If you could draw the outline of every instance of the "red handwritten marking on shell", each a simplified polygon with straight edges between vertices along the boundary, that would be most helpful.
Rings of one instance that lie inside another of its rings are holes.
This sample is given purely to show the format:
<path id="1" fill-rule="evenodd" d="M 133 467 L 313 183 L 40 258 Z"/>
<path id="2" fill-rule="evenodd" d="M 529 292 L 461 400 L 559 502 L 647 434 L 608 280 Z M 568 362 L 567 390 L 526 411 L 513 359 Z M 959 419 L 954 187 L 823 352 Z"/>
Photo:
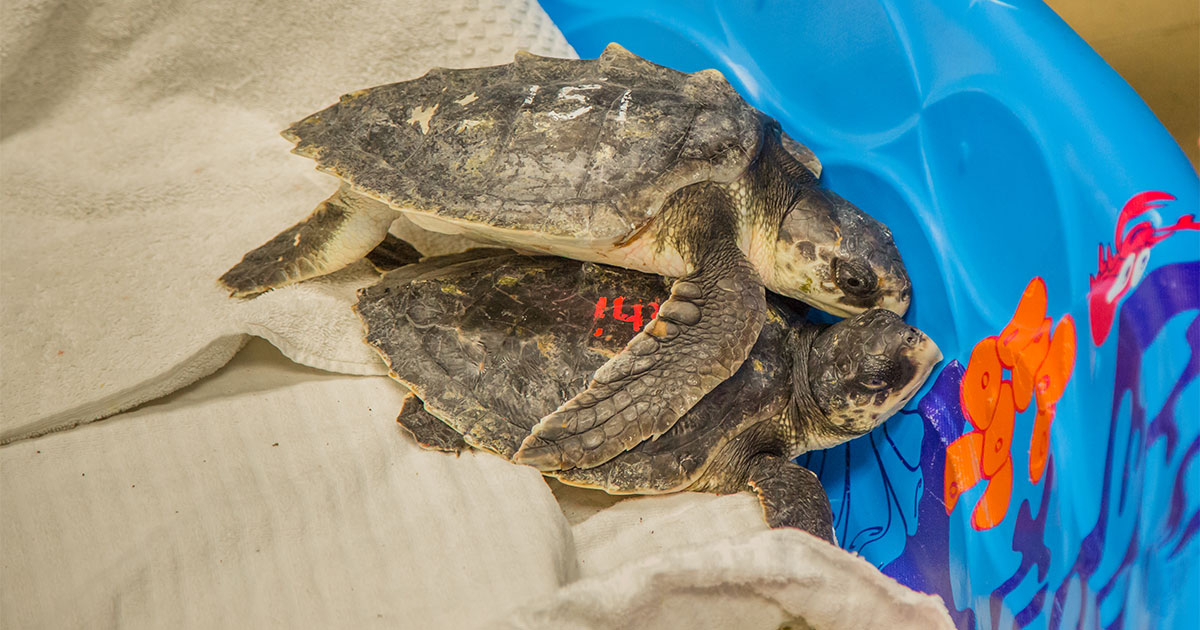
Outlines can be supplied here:
<path id="1" fill-rule="evenodd" d="M 1044 474 L 1049 452 L 1050 429 L 1056 406 L 1072 374 L 1076 353 L 1076 334 L 1074 320 L 1068 313 L 1051 329 L 1052 320 L 1046 316 L 1048 300 L 1044 280 L 1036 276 L 1027 286 L 1011 320 L 998 335 L 985 338 L 974 347 L 961 383 L 960 395 L 963 412 L 973 429 L 947 446 L 944 491 L 947 514 L 952 512 L 962 494 L 983 480 L 988 484 L 972 515 L 971 524 L 977 531 L 995 527 L 1007 515 L 1014 478 L 1011 446 L 1017 416 L 1036 400 L 1036 410 L 1030 447 L 1029 482 L 1036 484 Z"/>
<path id="2" fill-rule="evenodd" d="M 1200 230 L 1200 225 L 1191 214 L 1181 216 L 1174 225 L 1158 228 L 1149 220 L 1144 220 L 1125 231 L 1131 219 L 1163 207 L 1167 201 L 1175 200 L 1175 196 L 1159 191 L 1148 191 L 1137 194 L 1126 203 L 1118 217 L 1114 237 L 1115 248 L 1099 245 L 1098 273 L 1089 277 L 1090 286 L 1088 295 L 1090 327 L 1093 343 L 1098 346 L 1103 344 L 1110 332 L 1120 300 L 1138 284 L 1148 266 L 1150 249 L 1179 230 Z"/>
<path id="3" fill-rule="evenodd" d="M 612 299 L 612 317 L 618 321 L 627 322 L 631 324 L 635 332 L 641 330 L 645 321 L 650 321 L 657 315 L 659 308 L 658 302 L 652 301 L 645 305 L 639 303 L 631 304 L 626 304 L 624 295 Z M 599 324 L 607 315 L 609 302 L 606 296 L 602 296 L 597 300 L 593 317 L 593 324 L 595 328 L 592 334 L 595 338 L 604 335 L 604 330 Z M 648 312 L 644 312 L 644 306 L 649 306 Z"/>

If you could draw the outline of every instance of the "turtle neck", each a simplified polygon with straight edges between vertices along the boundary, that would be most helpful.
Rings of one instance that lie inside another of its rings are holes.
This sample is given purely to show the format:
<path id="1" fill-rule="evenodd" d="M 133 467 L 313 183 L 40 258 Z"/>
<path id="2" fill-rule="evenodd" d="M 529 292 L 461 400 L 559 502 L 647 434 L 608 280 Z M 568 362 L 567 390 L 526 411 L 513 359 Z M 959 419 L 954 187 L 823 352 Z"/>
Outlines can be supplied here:
<path id="1" fill-rule="evenodd" d="M 810 351 L 814 341 L 829 326 L 807 323 L 799 328 L 793 328 L 788 334 L 786 343 L 792 362 L 792 399 L 787 411 L 786 424 L 789 428 L 787 439 L 789 460 L 807 451 L 829 448 L 859 436 L 835 424 L 821 408 L 812 392 L 809 365 Z"/>

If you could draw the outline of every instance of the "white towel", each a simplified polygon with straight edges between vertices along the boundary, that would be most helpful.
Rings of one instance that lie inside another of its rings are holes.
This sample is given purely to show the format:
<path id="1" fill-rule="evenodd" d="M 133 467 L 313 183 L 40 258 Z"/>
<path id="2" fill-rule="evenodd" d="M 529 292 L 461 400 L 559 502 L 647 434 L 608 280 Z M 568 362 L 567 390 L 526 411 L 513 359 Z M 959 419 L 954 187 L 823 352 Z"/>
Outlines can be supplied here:
<path id="1" fill-rule="evenodd" d="M 455 457 L 418 449 L 394 424 L 405 389 L 387 378 L 333 375 L 272 360 L 270 347 L 257 342 L 219 373 L 164 400 L 92 425 L 0 447 L 3 506 L 0 522 L 0 628 L 333 628 L 342 627 L 461 628 L 485 623 L 501 612 L 535 596 L 547 597 L 574 577 L 576 564 L 570 529 L 538 472 L 481 453 Z"/>
<path id="2" fill-rule="evenodd" d="M 831 619 L 858 623 L 825 601 L 828 593 L 854 590 L 854 606 L 875 606 L 896 628 L 924 614 L 950 624 L 937 598 L 914 594 L 845 553 L 798 532 L 767 532 L 754 497 L 693 495 L 616 500 L 599 493 L 548 486 L 536 472 L 481 453 L 456 457 L 420 451 L 394 425 L 403 389 L 385 377 L 332 375 L 294 366 L 255 341 L 218 375 L 130 412 L 117 413 L 163 396 L 220 369 L 253 334 L 267 339 L 296 362 L 346 374 L 383 374 L 350 309 L 354 290 L 376 278 L 366 264 L 248 301 L 229 300 L 215 279 L 246 252 L 301 218 L 337 187 L 307 160 L 290 155 L 277 130 L 354 89 L 418 76 L 434 65 L 465 67 L 508 62 L 517 48 L 563 57 L 573 52 L 532 0 L 328 3 L 309 1 L 163 3 L 146 0 L 30 0 L 6 4 L 0 37 L 0 362 L 0 568 L 0 627 L 496 627 L 502 620 L 520 627 L 691 627 L 773 627 L 801 616 L 818 628 Z M 44 435 L 115 414 L 106 422 Z"/>
<path id="3" fill-rule="evenodd" d="M 378 358 L 358 339 L 359 323 L 345 305 L 355 288 L 375 278 L 364 264 L 327 280 L 279 290 L 252 301 L 229 300 L 215 281 L 245 253 L 302 218 L 338 187 L 335 179 L 315 172 L 311 160 L 291 155 L 278 130 L 357 88 L 418 77 L 434 65 L 465 67 L 507 63 L 519 47 L 546 55 L 575 56 L 544 13 L 532 0 L 481 3 L 469 0 L 328 3 L 279 1 L 249 4 L 231 1 L 168 4 L 133 0 L 82 3 L 35 0 L 7 10 L 3 26 L 3 119 L 0 168 L 0 293 L 3 297 L 0 349 L 4 362 L 0 443 L 105 417 L 193 382 L 227 363 L 249 334 L 266 337 L 294 360 L 318 368 L 353 374 L 383 374 Z"/>
<path id="4" fill-rule="evenodd" d="M 645 557 L 606 574 L 580 580 L 556 592 L 550 599 L 527 605 L 488 627 L 527 630 L 581 630 L 595 628 L 652 628 L 664 630 L 719 630 L 733 628 L 797 628 L 852 630 L 954 628 L 939 599 L 904 589 L 864 561 L 798 530 L 773 530 L 749 536 L 712 541 L 698 547 L 680 547 L 669 552 Z"/>

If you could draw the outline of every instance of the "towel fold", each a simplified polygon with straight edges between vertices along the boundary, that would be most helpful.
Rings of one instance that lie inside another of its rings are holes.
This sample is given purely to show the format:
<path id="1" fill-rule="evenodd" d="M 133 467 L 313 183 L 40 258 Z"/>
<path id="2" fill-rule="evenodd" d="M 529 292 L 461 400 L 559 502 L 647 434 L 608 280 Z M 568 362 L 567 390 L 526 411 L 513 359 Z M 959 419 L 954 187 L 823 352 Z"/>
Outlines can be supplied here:
<path id="1" fill-rule="evenodd" d="M 265 337 L 299 363 L 348 374 L 384 374 L 377 357 L 361 343 L 359 323 L 345 306 L 357 288 L 376 278 L 363 264 L 328 279 L 275 291 L 251 301 L 230 300 L 215 280 L 250 250 L 305 216 L 338 186 L 334 178 L 314 172 L 312 161 L 289 154 L 290 145 L 278 135 L 287 124 L 361 87 L 414 78 L 436 65 L 465 67 L 507 63 L 520 47 L 545 55 L 575 56 L 539 6 L 531 0 L 482 4 L 467 0 L 421 3 L 357 2 L 330 7 L 318 2 L 217 3 L 160 3 L 120 0 L 88 4 L 39 0 L 7 14 L 3 32 L 4 92 L 0 149 L 0 243 L 0 349 L 5 361 L 0 396 L 0 444 L 109 416 L 194 382 L 227 362 L 250 334 Z"/>
<path id="2" fill-rule="evenodd" d="M 730 628 L 810 628 L 814 630 L 875 630 L 881 628 L 937 629 L 955 627 L 939 597 L 909 591 L 864 561 L 806 533 L 791 529 L 767 531 L 744 537 L 730 538 L 650 556 L 598 576 L 582 579 L 558 590 L 553 596 L 508 614 L 502 623 L 486 627 L 526 630 L 580 630 L 596 628 L 652 628 L 664 630 L 720 630 Z"/>

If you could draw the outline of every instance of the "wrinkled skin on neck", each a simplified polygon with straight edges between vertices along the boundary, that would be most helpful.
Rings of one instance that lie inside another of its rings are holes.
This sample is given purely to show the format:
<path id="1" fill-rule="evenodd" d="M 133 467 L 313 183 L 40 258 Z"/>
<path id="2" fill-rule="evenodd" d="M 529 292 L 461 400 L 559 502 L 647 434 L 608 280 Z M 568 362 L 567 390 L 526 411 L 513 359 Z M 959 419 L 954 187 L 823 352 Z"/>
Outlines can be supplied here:
<path id="1" fill-rule="evenodd" d="M 906 312 L 911 298 L 911 284 L 889 229 L 843 198 L 820 186 L 815 176 L 783 148 L 776 131 L 765 138 L 763 151 L 753 175 L 753 185 L 764 202 L 775 207 L 776 211 L 761 213 L 765 220 L 777 221 L 772 267 L 764 276 L 770 290 L 803 300 L 824 311 L 841 316 L 849 316 L 874 308 L 883 308 L 902 315 Z"/>
<path id="2" fill-rule="evenodd" d="M 803 355 L 794 358 L 793 370 L 795 423 L 802 428 L 796 435 L 809 436 L 798 452 L 831 446 L 868 433 L 907 404 L 924 383 L 942 356 L 936 344 L 921 331 L 904 323 L 898 315 L 884 309 L 875 309 L 839 322 L 819 332 L 809 332 L 811 344 L 804 354 L 805 339 L 798 336 L 793 344 Z"/>

